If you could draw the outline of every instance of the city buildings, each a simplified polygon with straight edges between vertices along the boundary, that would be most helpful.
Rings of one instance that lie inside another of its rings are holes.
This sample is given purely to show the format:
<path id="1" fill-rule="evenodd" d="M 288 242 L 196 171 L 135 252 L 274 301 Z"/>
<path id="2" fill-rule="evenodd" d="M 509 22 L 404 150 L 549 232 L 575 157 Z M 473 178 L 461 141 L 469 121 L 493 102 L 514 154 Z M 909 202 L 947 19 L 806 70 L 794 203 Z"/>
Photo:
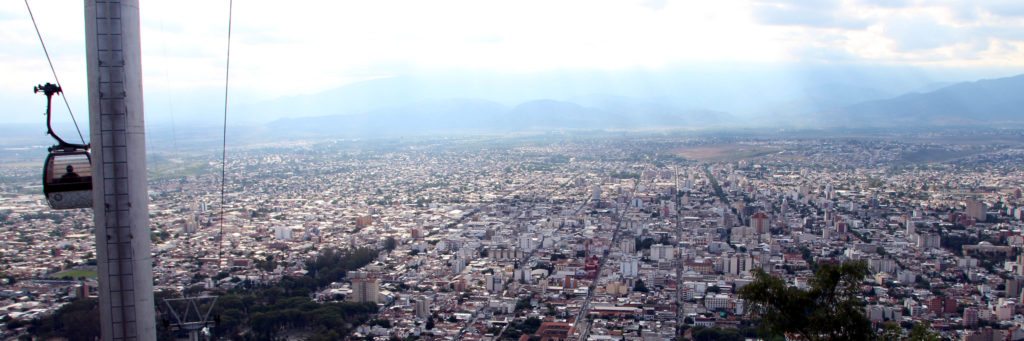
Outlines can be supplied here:
<path id="1" fill-rule="evenodd" d="M 219 293 L 246 283 L 274 283 L 286 276 L 309 276 L 307 261 L 325 249 L 373 248 L 380 255 L 362 269 L 340 276 L 311 296 L 320 301 L 376 302 L 381 308 L 375 319 L 390 322 L 356 328 L 358 336 L 436 339 L 517 339 L 523 335 L 552 340 L 665 339 L 689 335 L 696 327 L 744 329 L 749 306 L 737 292 L 752 281 L 755 270 L 765 271 L 798 288 L 806 288 L 816 264 L 864 260 L 872 273 L 861 283 L 865 314 L 881 329 L 886 322 L 908 325 L 924 321 L 950 339 L 1021 336 L 1024 224 L 1021 220 L 1024 151 L 996 144 L 989 151 L 954 160 L 907 164 L 906 156 L 943 147 L 954 153 L 968 147 L 920 142 L 929 136 L 807 139 L 641 135 L 608 138 L 448 139 L 369 144 L 346 141 L 306 143 L 239 150 L 229 159 L 226 205 L 220 205 L 218 172 L 201 171 L 210 158 L 200 153 L 167 155 L 151 166 L 151 221 L 154 245 L 154 276 L 158 290 Z M 15 281 L 0 285 L 0 313 L 19 320 L 40 317 L 85 294 L 97 283 L 88 278 L 94 243 L 88 211 L 55 212 L 47 210 L 37 190 L 35 168 L 0 165 L 0 227 L 0 270 Z M 25 330 L 5 330 L 8 336 Z"/>

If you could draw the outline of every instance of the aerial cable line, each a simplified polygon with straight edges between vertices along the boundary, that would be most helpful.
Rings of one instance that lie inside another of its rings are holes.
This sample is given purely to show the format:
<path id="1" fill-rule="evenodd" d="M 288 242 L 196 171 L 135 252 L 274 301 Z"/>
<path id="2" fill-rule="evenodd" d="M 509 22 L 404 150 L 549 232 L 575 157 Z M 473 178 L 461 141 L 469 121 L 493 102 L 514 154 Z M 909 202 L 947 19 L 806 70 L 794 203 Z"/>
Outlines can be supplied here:
<path id="1" fill-rule="evenodd" d="M 220 230 L 218 238 L 218 263 L 222 256 L 223 238 L 225 215 L 225 205 L 226 201 L 225 196 L 226 172 L 226 140 L 229 91 L 230 59 L 233 5 L 233 0 L 229 0 L 228 27 L 225 75 L 224 102 L 222 144 L 221 195 Z"/>
<path id="2" fill-rule="evenodd" d="M 46 47 L 42 36 L 35 19 L 28 0 L 24 0 L 25 4 L 42 47 L 57 86 L 61 88 L 61 84 L 57 75 L 54 65 Z M 64 92 L 60 91 L 59 93 L 65 104 L 74 124 L 76 130 L 84 146 L 86 143 L 67 99 Z"/>

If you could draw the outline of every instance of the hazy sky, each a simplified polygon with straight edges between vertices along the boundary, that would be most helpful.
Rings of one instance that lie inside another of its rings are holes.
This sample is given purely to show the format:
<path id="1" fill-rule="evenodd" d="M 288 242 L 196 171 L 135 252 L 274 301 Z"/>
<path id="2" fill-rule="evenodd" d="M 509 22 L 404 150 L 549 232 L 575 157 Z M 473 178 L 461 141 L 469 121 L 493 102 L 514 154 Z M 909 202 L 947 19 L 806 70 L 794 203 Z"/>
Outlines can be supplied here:
<path id="1" fill-rule="evenodd" d="M 998 68 L 1024 70 L 1024 1 L 916 0 L 700 1 L 643 0 L 601 1 L 517 0 L 513 1 L 455 0 L 407 1 L 282 1 L 242 0 L 235 1 L 231 91 L 241 101 L 312 93 L 366 79 L 441 70 L 479 70 L 504 74 L 574 69 L 601 70 L 643 69 L 648 71 L 693 63 L 841 63 L 960 68 Z M 222 95 L 228 2 L 216 0 L 141 1 L 144 80 L 148 111 L 164 113 L 180 103 L 215 99 Z M 31 93 L 32 85 L 53 80 L 22 0 L 0 1 L 0 102 L 6 103 L 0 119 L 7 122 L 35 122 L 42 109 L 42 97 Z M 83 6 L 81 0 L 29 0 L 56 67 L 76 111 L 85 115 Z"/>

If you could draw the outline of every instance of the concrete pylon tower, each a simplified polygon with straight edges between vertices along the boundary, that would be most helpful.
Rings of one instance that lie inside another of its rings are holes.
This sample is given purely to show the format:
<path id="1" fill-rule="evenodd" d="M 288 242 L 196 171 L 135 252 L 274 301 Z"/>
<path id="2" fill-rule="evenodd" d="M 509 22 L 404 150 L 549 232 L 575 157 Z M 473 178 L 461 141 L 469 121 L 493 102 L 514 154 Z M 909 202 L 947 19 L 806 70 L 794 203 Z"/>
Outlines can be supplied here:
<path id="1" fill-rule="evenodd" d="M 103 340 L 156 340 L 150 232 L 149 226 L 141 61 L 139 0 L 85 0 L 85 10 L 87 73 L 93 171 L 93 205 L 98 269 L 101 333 Z"/>

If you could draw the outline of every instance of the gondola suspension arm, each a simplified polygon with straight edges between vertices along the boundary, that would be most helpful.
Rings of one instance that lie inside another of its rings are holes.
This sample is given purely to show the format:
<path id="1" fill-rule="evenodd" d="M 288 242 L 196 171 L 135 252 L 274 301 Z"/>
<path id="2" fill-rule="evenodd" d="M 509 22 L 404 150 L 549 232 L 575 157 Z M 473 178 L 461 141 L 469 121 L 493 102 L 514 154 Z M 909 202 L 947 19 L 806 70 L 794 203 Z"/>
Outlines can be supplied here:
<path id="1" fill-rule="evenodd" d="M 89 148 L 88 144 L 78 144 L 68 143 L 56 134 L 52 127 L 52 96 L 63 91 L 60 86 L 50 83 L 44 83 L 46 84 L 34 86 L 34 92 L 36 93 L 43 92 L 47 99 L 46 113 L 47 119 L 47 134 L 54 138 L 58 142 L 57 146 L 50 147 L 51 152 L 54 148 L 67 150 L 74 149 L 87 149 Z"/>

